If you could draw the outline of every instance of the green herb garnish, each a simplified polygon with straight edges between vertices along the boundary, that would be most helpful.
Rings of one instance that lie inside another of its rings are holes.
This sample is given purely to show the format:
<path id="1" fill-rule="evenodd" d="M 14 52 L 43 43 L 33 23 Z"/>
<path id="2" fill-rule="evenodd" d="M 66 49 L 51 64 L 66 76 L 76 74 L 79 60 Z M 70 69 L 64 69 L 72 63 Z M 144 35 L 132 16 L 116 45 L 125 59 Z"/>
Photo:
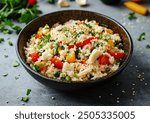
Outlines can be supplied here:
<path id="1" fill-rule="evenodd" d="M 29 100 L 29 97 L 22 97 L 21 101 L 26 102 L 30 101 Z"/>
<path id="2" fill-rule="evenodd" d="M 8 55 L 4 55 L 5 58 L 8 58 Z"/>
<path id="3" fill-rule="evenodd" d="M 13 33 L 11 32 L 15 30 L 17 33 L 20 29 L 19 28 L 14 26 L 14 24 L 10 21 L 15 20 L 19 22 L 26 23 L 27 23 L 38 16 L 41 13 L 38 8 L 37 4 L 35 4 L 32 6 L 28 5 L 28 2 L 25 0 L 0 0 L 0 32 L 2 32 L 6 34 L 6 33 L 8 34 Z"/>
<path id="4" fill-rule="evenodd" d="M 29 96 L 31 92 L 31 89 L 27 89 L 26 91 L 26 95 Z"/>
<path id="5" fill-rule="evenodd" d="M 88 79 L 91 80 L 94 76 L 91 74 L 90 73 Z"/>
<path id="6" fill-rule="evenodd" d="M 39 71 L 37 70 L 41 67 L 40 66 L 33 64 L 35 63 L 30 63 L 30 67 L 35 71 Z"/>
<path id="7" fill-rule="evenodd" d="M 128 19 L 131 20 L 138 18 L 135 16 L 135 12 L 132 12 L 128 14 Z"/>
<path id="8" fill-rule="evenodd" d="M 15 76 L 15 79 L 18 80 L 20 78 L 17 76 Z"/>
<path id="9" fill-rule="evenodd" d="M 105 23 L 101 23 L 100 26 L 107 28 L 108 28 L 108 25 Z"/>
<path id="10" fill-rule="evenodd" d="M 21 101 L 26 102 L 30 101 L 29 100 L 29 96 L 31 92 L 31 89 L 27 89 L 26 92 L 26 96 L 24 97 L 22 97 Z"/>
<path id="11" fill-rule="evenodd" d="M 85 25 L 86 26 L 90 28 L 92 28 L 92 26 L 90 24 L 84 23 Z"/>
<path id="12" fill-rule="evenodd" d="M 75 53 L 77 60 L 78 58 L 79 60 L 78 55 L 80 51 L 79 47 L 77 47 Z"/>
<path id="13" fill-rule="evenodd" d="M 17 61 L 15 61 L 13 65 L 13 67 L 17 67 L 21 64 Z"/>
<path id="14" fill-rule="evenodd" d="M 55 3 L 55 0 L 48 0 L 48 3 L 53 4 Z"/>
<path id="15" fill-rule="evenodd" d="M 8 76 L 8 73 L 4 73 L 3 75 L 4 77 Z"/>
<path id="16" fill-rule="evenodd" d="M 11 46 L 13 46 L 13 43 L 10 41 L 8 41 L 8 44 Z"/>
<path id="17" fill-rule="evenodd" d="M 116 59 L 116 64 L 122 65 L 120 64 L 122 64 L 124 60 L 122 58 L 120 59 Z"/>
<path id="18" fill-rule="evenodd" d="M 0 43 L 4 42 L 4 38 L 0 38 Z"/>
<path id="19" fill-rule="evenodd" d="M 55 77 L 59 77 L 61 73 L 60 71 L 56 71 L 54 74 Z"/>
<path id="20" fill-rule="evenodd" d="M 142 32 L 139 37 L 138 40 L 141 41 L 145 40 L 145 37 L 146 33 L 144 32 Z"/>
<path id="21" fill-rule="evenodd" d="M 16 32 L 16 34 L 20 34 L 18 33 L 23 29 L 19 26 L 14 26 L 13 28 Z"/>
<path id="22" fill-rule="evenodd" d="M 150 49 L 150 45 L 149 44 L 145 46 L 147 47 L 145 48 Z"/>

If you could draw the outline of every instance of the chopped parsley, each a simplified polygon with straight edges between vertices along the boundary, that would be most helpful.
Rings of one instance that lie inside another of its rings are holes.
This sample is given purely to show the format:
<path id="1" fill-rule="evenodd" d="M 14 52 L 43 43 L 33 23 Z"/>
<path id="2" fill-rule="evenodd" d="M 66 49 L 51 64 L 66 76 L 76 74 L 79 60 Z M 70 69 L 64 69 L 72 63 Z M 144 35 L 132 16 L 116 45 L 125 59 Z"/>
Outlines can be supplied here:
<path id="1" fill-rule="evenodd" d="M 18 80 L 20 78 L 17 76 L 15 76 L 15 79 Z"/>
<path id="2" fill-rule="evenodd" d="M 26 102 L 30 101 L 29 100 L 29 97 L 22 97 L 21 101 Z"/>
<path id="3" fill-rule="evenodd" d="M 135 12 L 132 12 L 128 14 L 128 19 L 131 20 L 138 18 L 135 16 Z"/>
<path id="4" fill-rule="evenodd" d="M 30 101 L 29 100 L 29 96 L 31 92 L 31 89 L 27 89 L 26 92 L 26 96 L 24 97 L 22 97 L 21 101 L 26 102 Z"/>
<path id="5" fill-rule="evenodd" d="M 139 35 L 138 41 L 142 41 L 145 40 L 145 36 L 146 34 L 147 33 L 143 32 Z"/>
<path id="6" fill-rule="evenodd" d="M 91 80 L 94 76 L 91 74 L 90 73 L 88 79 Z"/>
<path id="7" fill-rule="evenodd" d="M 31 92 L 31 89 L 27 89 L 26 91 L 26 95 L 29 96 Z"/>
<path id="8" fill-rule="evenodd" d="M 21 64 L 17 61 L 16 61 L 13 63 L 13 67 L 17 67 Z"/>
<path id="9" fill-rule="evenodd" d="M 8 58 L 8 55 L 4 55 L 5 58 Z"/>
<path id="10" fill-rule="evenodd" d="M 100 26 L 107 28 L 108 28 L 108 25 L 105 23 L 101 23 Z"/>
<path id="11" fill-rule="evenodd" d="M 19 26 L 14 26 L 13 28 L 16 32 L 16 34 L 20 34 L 18 33 L 23 29 Z"/>
<path id="12" fill-rule="evenodd" d="M 56 71 L 54 74 L 55 77 L 59 77 L 61 73 L 60 71 Z"/>
<path id="13" fill-rule="evenodd" d="M 150 45 L 149 44 L 145 46 L 147 47 L 145 48 L 150 49 Z"/>
<path id="14" fill-rule="evenodd" d="M 48 3 L 53 4 L 55 3 L 55 0 L 48 0 Z"/>
<path id="15" fill-rule="evenodd" d="M 85 25 L 86 26 L 90 28 L 92 28 L 92 26 L 90 24 L 84 23 Z"/>
<path id="16" fill-rule="evenodd" d="M 8 44 L 11 46 L 13 46 L 13 43 L 10 41 L 8 41 Z"/>
<path id="17" fill-rule="evenodd" d="M 4 73 L 3 75 L 4 77 L 8 76 L 8 73 Z"/>
<path id="18" fill-rule="evenodd" d="M 0 38 L 0 43 L 4 42 L 4 38 Z"/>

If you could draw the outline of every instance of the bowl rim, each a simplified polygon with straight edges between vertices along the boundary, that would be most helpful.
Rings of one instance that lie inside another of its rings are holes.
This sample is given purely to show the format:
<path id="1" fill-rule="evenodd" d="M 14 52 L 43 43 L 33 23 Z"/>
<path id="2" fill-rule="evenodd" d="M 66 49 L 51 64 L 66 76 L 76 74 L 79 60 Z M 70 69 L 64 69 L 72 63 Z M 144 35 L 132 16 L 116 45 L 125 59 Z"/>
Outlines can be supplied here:
<path id="1" fill-rule="evenodd" d="M 18 58 L 22 65 L 28 70 L 38 76 L 45 79 L 50 82 L 54 81 L 60 84 L 73 84 L 78 85 L 85 84 L 89 84 L 101 82 L 105 80 L 109 79 L 121 72 L 128 64 L 132 56 L 133 50 L 133 42 L 131 36 L 127 30 L 124 26 L 114 19 L 108 16 L 97 12 L 84 10 L 76 10 L 70 9 L 72 10 L 62 10 L 56 11 L 49 13 L 45 14 L 34 19 L 27 24 L 21 31 L 18 36 L 17 42 L 15 47 Z M 39 73 L 33 70 L 21 57 L 19 51 L 19 43 L 21 35 L 24 31 L 24 29 L 28 28 L 28 26 L 29 26 L 33 23 L 39 19 L 39 21 L 41 17 L 42 18 L 51 14 L 63 13 L 64 12 L 70 12 L 68 11 L 85 12 L 92 13 L 101 17 L 103 17 L 111 21 L 119 26 L 126 34 L 129 40 L 129 49 L 128 54 L 125 60 L 121 66 L 118 67 L 120 68 L 115 71 L 103 77 L 92 80 L 76 81 L 65 81 L 60 79 L 56 79 L 50 78 Z"/>

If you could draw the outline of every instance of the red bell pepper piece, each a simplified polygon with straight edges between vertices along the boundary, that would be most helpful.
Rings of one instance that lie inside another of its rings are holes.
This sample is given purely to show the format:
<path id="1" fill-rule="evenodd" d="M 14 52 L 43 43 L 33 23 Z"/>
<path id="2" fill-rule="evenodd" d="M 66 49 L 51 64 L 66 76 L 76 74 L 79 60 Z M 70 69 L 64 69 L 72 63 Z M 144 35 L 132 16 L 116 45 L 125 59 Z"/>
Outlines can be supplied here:
<path id="1" fill-rule="evenodd" d="M 119 59 L 124 57 L 125 55 L 125 53 L 123 52 L 115 52 L 107 51 L 108 53 L 116 59 Z"/>
<path id="2" fill-rule="evenodd" d="M 42 67 L 41 67 L 37 70 L 42 71 L 46 71 L 47 67 L 48 66 L 44 66 Z"/>
<path id="3" fill-rule="evenodd" d="M 53 63 L 56 68 L 61 69 L 62 69 L 63 65 L 63 62 L 60 60 L 55 56 L 51 59 L 51 63 Z"/>
<path id="4" fill-rule="evenodd" d="M 37 61 L 39 57 L 39 53 L 37 52 L 33 52 L 35 53 L 29 54 L 29 57 L 31 57 L 32 61 L 35 62 Z"/>
<path id="5" fill-rule="evenodd" d="M 106 55 L 102 55 L 98 58 L 99 64 L 106 65 L 110 64 L 109 59 L 110 58 Z"/>
<path id="6" fill-rule="evenodd" d="M 92 37 L 88 38 L 81 42 L 79 42 L 75 44 L 68 45 L 69 50 L 70 48 L 74 48 L 75 46 L 80 47 L 84 46 L 90 43 L 94 38 L 95 37 Z"/>

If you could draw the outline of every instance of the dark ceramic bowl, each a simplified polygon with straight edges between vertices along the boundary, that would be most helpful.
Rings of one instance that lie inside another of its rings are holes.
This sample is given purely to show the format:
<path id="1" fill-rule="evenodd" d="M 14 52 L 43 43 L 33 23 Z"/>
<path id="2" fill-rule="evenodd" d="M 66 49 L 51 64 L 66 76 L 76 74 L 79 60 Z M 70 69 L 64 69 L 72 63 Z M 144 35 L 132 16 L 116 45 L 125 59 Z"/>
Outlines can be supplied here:
<path id="1" fill-rule="evenodd" d="M 123 26 L 113 19 L 104 15 L 97 13 L 88 11 L 76 10 L 67 10 L 65 11 L 60 11 L 52 13 L 47 14 L 36 19 L 32 21 L 20 32 L 17 43 L 16 49 L 18 57 L 20 61 L 25 68 L 28 72 L 31 75 L 37 80 L 42 83 L 56 89 L 65 90 L 69 90 L 80 89 L 101 83 L 105 81 L 105 82 L 109 81 L 117 75 L 125 68 L 128 63 L 130 59 L 132 54 L 133 46 L 132 40 L 129 34 L 125 28 Z M 30 36 L 36 32 L 37 32 L 38 28 L 45 25 L 45 24 L 49 24 L 51 26 L 56 23 L 59 22 L 59 23 L 63 23 L 71 19 L 78 20 L 83 20 L 87 19 L 87 18 L 91 20 L 95 20 L 100 23 L 105 23 L 115 32 L 119 33 L 123 41 L 124 45 L 124 49 L 126 53 L 126 55 L 123 63 L 118 70 L 102 78 L 97 79 L 95 80 L 81 81 L 74 83 L 70 82 L 68 83 L 62 80 L 52 79 L 42 75 L 40 73 L 36 72 L 30 68 L 30 67 L 26 62 L 25 63 L 26 59 L 24 51 L 24 47 L 26 46 L 26 42 L 30 39 Z"/>

